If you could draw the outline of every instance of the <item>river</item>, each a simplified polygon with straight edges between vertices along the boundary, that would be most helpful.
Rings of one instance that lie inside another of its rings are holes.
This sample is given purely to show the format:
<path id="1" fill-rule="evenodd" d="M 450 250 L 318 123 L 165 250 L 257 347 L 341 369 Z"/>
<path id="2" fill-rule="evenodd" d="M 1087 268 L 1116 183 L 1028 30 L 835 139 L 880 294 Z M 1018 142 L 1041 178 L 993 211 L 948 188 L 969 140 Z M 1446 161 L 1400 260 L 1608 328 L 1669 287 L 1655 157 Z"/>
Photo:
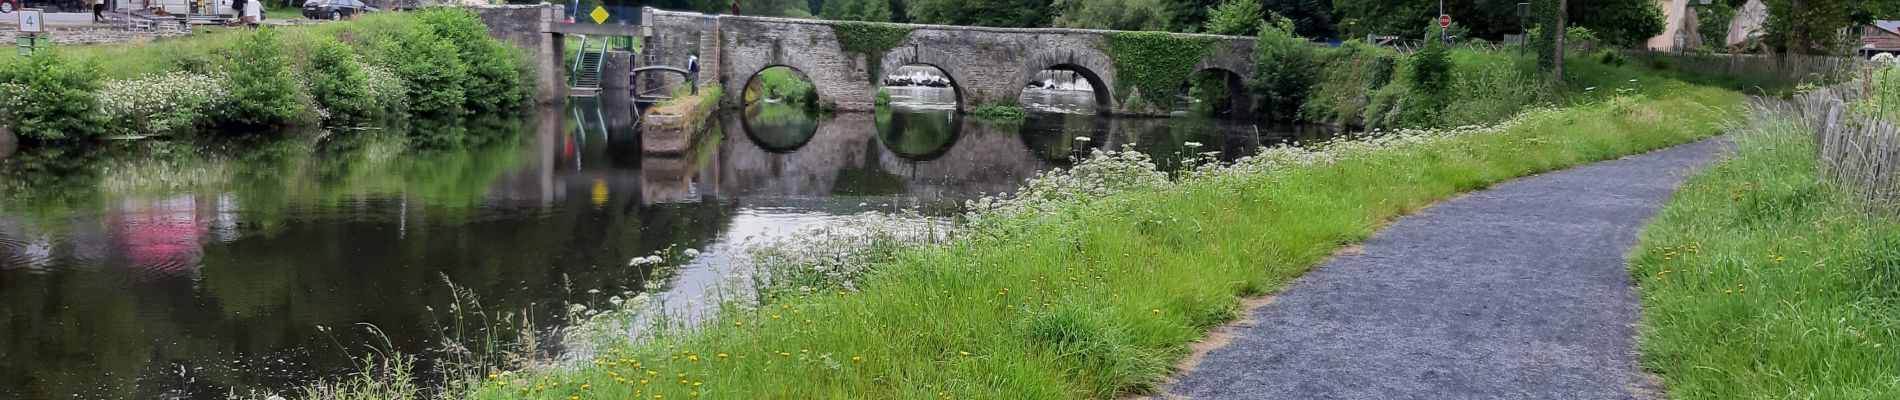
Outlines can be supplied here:
<path id="1" fill-rule="evenodd" d="M 586 99 L 516 117 L 426 121 L 379 129 L 293 134 L 271 140 L 149 141 L 110 144 L 94 150 L 22 149 L 0 160 L 0 399 L 221 398 L 254 390 L 281 392 L 355 372 L 358 357 L 392 349 L 420 356 L 425 367 L 482 336 L 481 325 L 543 333 L 560 326 L 568 303 L 599 306 L 614 294 L 652 290 L 672 302 L 697 298 L 722 278 L 730 257 L 758 239 L 821 226 L 858 213 L 909 210 L 948 221 L 967 199 L 1008 191 L 1036 173 L 1065 165 L 1090 148 L 1133 146 L 1170 169 L 1189 153 L 1210 151 L 1229 161 L 1274 143 L 1328 138 L 1329 129 L 1272 127 L 1204 117 L 1114 118 L 1083 114 L 1094 100 L 1088 92 L 1031 90 L 1032 116 L 1022 123 L 988 123 L 953 113 L 955 94 L 948 89 L 894 88 L 892 111 L 828 115 L 772 103 L 724 113 L 713 134 L 683 154 L 644 154 L 629 105 Z M 629 268 L 628 260 L 668 248 L 705 250 L 695 259 Z M 421 144 L 403 137 L 463 137 Z"/>

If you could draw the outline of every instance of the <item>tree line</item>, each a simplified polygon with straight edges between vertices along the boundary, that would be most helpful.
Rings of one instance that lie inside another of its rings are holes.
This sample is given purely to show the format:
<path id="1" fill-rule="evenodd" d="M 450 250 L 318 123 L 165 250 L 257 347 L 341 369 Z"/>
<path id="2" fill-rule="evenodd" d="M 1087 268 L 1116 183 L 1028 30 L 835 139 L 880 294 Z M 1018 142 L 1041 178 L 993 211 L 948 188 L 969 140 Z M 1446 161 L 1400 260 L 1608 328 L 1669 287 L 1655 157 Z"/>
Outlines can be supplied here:
<path id="1" fill-rule="evenodd" d="M 1184 32 L 1206 32 L 1212 9 L 1230 1 L 1258 2 L 1259 22 L 1283 16 L 1293 22 L 1294 32 L 1301 37 L 1350 39 L 1378 35 L 1392 35 L 1415 39 L 1440 15 L 1439 0 L 668 0 L 641 1 L 645 5 L 666 9 L 729 13 L 736 7 L 741 14 L 883 22 L 1010 27 L 1053 27 Z M 1819 53 L 1840 50 L 1858 40 L 1857 26 L 1882 18 L 1900 18 L 1900 0 L 1764 0 L 1770 17 L 1762 29 L 1761 47 L 1774 51 Z M 1569 0 L 1566 14 L 1568 25 L 1587 28 L 1605 45 L 1635 47 L 1664 32 L 1666 15 L 1657 0 Z M 1537 20 L 1521 21 L 1517 3 L 1529 2 L 1540 8 L 1555 1 L 1523 0 L 1443 0 L 1443 12 L 1453 17 L 1463 38 L 1495 41 L 1520 32 L 1520 26 L 1537 27 Z M 1697 6 L 1705 25 L 1726 25 L 1706 20 L 1729 17 L 1748 0 L 1716 0 L 1710 5 Z"/>

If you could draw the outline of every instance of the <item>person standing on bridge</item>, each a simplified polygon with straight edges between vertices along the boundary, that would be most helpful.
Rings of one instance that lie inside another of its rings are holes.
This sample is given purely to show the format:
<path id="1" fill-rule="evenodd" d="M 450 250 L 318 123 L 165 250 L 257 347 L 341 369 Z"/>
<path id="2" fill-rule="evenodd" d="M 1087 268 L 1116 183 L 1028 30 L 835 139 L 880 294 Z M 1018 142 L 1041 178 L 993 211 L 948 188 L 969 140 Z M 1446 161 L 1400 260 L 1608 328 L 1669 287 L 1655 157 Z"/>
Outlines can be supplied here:
<path id="1" fill-rule="evenodd" d="M 737 16 L 740 15 L 740 9 L 737 1 L 731 2 L 731 15 Z"/>
<path id="2" fill-rule="evenodd" d="M 687 78 L 686 84 L 691 87 L 691 93 L 695 95 L 698 93 L 697 88 L 697 82 L 699 70 L 698 62 L 698 58 L 696 54 L 691 54 L 686 62 Z"/>

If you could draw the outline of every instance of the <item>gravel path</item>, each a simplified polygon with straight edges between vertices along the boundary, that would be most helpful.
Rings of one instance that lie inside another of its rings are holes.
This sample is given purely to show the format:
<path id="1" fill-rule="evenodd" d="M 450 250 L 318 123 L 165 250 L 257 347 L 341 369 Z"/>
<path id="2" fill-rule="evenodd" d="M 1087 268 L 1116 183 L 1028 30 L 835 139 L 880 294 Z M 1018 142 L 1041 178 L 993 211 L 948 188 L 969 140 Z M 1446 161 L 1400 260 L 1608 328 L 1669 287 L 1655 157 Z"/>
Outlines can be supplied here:
<path id="1" fill-rule="evenodd" d="M 1627 274 L 1625 255 L 1637 242 L 1637 232 L 1685 178 L 1720 154 L 1721 143 L 1711 140 L 1517 180 L 1435 205 L 1415 215 L 1402 218 L 1363 245 L 1363 251 L 1335 257 L 1284 290 L 1273 303 L 1254 311 L 1252 321 L 1232 327 L 1232 341 L 1210 352 L 1169 390 L 1167 397 L 1210 399 L 1640 399 L 1651 389 L 1632 357 L 1639 303 Z"/>

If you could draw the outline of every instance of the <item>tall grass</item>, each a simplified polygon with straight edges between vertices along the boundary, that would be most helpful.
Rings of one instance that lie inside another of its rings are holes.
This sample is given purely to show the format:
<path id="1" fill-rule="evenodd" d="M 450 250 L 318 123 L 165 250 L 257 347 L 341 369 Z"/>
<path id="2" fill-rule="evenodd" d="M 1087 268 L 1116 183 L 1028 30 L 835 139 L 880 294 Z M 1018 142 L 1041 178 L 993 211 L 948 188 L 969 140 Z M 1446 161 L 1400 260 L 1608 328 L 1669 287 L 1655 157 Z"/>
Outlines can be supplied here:
<path id="1" fill-rule="evenodd" d="M 1531 112 L 1502 127 L 1444 131 L 1411 131 L 1369 140 L 1333 142 L 1310 149 L 1278 148 L 1227 167 L 1203 167 L 1178 179 L 1156 178 L 1151 162 L 1123 154 L 1040 178 L 1025 189 L 1031 194 L 976 203 L 983 211 L 951 240 L 890 252 L 860 269 L 844 284 L 799 287 L 753 309 L 733 309 L 694 331 L 610 341 L 577 364 L 496 376 L 465 397 L 479 399 L 552 398 L 1103 398 L 1151 389 L 1207 330 L 1236 316 L 1241 297 L 1268 294 L 1310 269 L 1338 248 L 1368 238 L 1384 222 L 1455 194 L 1516 177 L 1692 141 L 1713 134 L 1741 101 L 1739 94 L 1708 88 L 1676 86 L 1657 91 L 1656 98 L 1626 97 L 1567 110 Z"/>
<path id="2" fill-rule="evenodd" d="M 1790 113 L 1759 108 L 1749 123 L 1730 132 L 1736 153 L 1688 182 L 1642 235 L 1642 245 L 1632 254 L 1633 276 L 1640 286 L 1645 310 L 1640 346 L 1644 366 L 1662 376 L 1672 399 L 1900 399 L 1900 283 L 1900 220 L 1870 216 L 1847 193 L 1820 180 L 1809 125 Z"/>

